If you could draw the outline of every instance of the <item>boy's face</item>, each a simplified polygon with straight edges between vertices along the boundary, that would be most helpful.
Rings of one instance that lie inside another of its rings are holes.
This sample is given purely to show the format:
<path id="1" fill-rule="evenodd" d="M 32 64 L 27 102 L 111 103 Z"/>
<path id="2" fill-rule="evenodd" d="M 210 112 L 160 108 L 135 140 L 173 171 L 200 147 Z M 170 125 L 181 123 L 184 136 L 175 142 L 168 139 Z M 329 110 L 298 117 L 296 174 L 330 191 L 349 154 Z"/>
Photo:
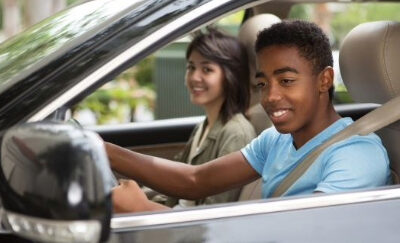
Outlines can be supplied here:
<path id="1" fill-rule="evenodd" d="M 258 70 L 257 75 L 258 85 L 261 89 L 261 103 L 277 130 L 281 133 L 295 133 L 303 131 L 312 130 L 312 126 L 318 123 L 317 118 L 322 106 L 320 100 L 320 86 L 318 80 L 318 75 L 313 73 L 311 62 L 299 55 L 298 49 L 295 47 L 279 46 L 271 46 L 263 49 L 257 54 L 258 64 Z"/>

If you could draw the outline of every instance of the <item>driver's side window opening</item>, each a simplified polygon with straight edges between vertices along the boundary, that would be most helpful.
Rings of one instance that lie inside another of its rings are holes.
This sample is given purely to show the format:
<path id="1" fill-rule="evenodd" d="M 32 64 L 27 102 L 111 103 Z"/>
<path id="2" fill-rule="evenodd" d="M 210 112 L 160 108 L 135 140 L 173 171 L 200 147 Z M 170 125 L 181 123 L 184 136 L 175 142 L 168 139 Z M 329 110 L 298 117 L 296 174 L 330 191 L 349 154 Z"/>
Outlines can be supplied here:
<path id="1" fill-rule="evenodd" d="M 185 60 L 185 50 L 190 38 L 186 36 L 166 46 L 127 70 L 121 74 L 73 108 L 73 117 L 84 125 L 119 124 L 123 123 L 140 122 L 163 119 L 204 115 L 202 109 L 190 103 L 188 93 L 184 86 Z M 288 19 L 305 19 L 317 23 L 327 34 L 331 40 L 334 60 L 335 78 L 335 91 L 334 104 L 353 103 L 349 95 L 341 77 L 338 63 L 339 47 L 345 35 L 354 27 L 362 22 L 386 19 L 400 20 L 398 4 L 390 3 L 324 3 L 320 4 L 300 4 L 294 5 L 289 13 Z M 236 36 L 244 16 L 244 10 L 220 19 L 216 24 L 221 28 Z"/>

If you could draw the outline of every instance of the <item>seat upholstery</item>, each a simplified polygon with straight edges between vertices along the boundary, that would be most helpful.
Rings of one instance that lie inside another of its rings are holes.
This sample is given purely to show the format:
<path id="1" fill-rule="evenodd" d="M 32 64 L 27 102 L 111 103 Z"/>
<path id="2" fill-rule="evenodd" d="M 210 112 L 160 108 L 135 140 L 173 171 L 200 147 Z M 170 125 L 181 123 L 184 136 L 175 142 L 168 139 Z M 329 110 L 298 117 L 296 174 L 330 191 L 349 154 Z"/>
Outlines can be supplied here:
<path id="1" fill-rule="evenodd" d="M 271 122 L 268 117 L 264 110 L 260 104 L 260 92 L 257 86 L 257 82 L 255 78 L 256 70 L 256 61 L 255 44 L 257 37 L 258 33 L 262 30 L 269 27 L 273 24 L 282 21 L 274 15 L 270 14 L 259 14 L 248 19 L 241 27 L 239 31 L 239 39 L 245 46 L 249 57 L 250 83 L 251 98 L 250 107 L 248 113 L 250 120 L 254 127 L 256 131 L 257 135 L 267 128 L 271 126 Z"/>
<path id="2" fill-rule="evenodd" d="M 354 28 L 345 38 L 340 49 L 339 62 L 341 72 L 343 80 L 351 96 L 355 102 L 365 102 L 382 104 L 399 95 L 400 91 L 400 23 L 391 21 L 379 21 L 375 22 L 365 23 Z M 400 143 L 400 123 L 399 121 L 382 129 L 377 132 L 386 148 L 388 152 L 392 168 L 398 175 L 400 172 L 400 149 L 398 148 Z"/>
<path id="3" fill-rule="evenodd" d="M 239 39 L 246 47 L 249 58 L 250 79 L 251 101 L 251 106 L 248 113 L 250 121 L 254 127 L 257 134 L 258 135 L 267 128 L 271 126 L 271 122 L 260 103 L 260 93 L 256 86 L 255 74 L 256 72 L 256 62 L 255 43 L 259 32 L 264 29 L 269 27 L 273 24 L 281 21 L 279 18 L 271 14 L 259 14 L 248 19 L 241 27 L 239 33 Z M 261 186 L 262 188 L 261 178 L 241 188 L 241 193 L 239 197 L 239 201 L 257 199 L 261 199 Z"/>

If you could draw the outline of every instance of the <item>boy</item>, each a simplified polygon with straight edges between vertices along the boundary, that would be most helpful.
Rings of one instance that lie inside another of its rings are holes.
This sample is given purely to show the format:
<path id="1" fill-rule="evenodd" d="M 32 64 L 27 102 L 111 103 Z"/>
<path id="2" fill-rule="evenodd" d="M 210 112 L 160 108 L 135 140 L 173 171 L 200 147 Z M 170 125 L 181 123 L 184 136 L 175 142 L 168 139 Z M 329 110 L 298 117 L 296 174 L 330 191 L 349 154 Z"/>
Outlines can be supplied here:
<path id="1" fill-rule="evenodd" d="M 269 197 L 286 176 L 315 148 L 326 140 L 352 123 L 351 118 L 341 118 L 335 111 L 332 103 L 333 89 L 333 63 L 329 42 L 322 30 L 312 23 L 300 21 L 278 23 L 260 33 L 256 42 L 258 69 L 256 76 L 262 95 L 261 103 L 275 127 L 266 130 L 243 149 L 198 166 L 192 166 L 131 152 L 106 142 L 106 148 L 113 169 L 163 193 L 181 198 L 192 199 L 201 198 L 244 185 L 262 176 L 263 180 L 263 198 Z M 389 163 L 386 151 L 378 137 L 374 133 L 367 136 L 355 136 L 333 145 L 323 152 L 310 168 L 289 189 L 284 195 L 310 194 L 316 192 L 338 192 L 386 185 L 390 180 Z M 164 209 L 166 207 L 148 200 L 134 181 L 125 181 L 113 191 L 114 208 L 116 212 L 148 211 Z"/>

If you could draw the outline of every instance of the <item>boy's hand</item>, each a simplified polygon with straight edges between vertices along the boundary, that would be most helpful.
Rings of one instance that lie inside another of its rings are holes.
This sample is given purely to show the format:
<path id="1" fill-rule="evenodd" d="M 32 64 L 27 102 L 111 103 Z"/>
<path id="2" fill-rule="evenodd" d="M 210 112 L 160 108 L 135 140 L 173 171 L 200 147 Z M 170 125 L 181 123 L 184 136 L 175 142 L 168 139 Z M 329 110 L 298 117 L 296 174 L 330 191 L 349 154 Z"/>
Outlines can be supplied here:
<path id="1" fill-rule="evenodd" d="M 146 204 L 148 200 L 146 196 L 142 191 L 136 182 L 132 180 L 119 180 L 120 184 L 113 188 L 112 196 L 114 213 L 122 213 L 135 212 L 146 211 Z"/>
<path id="2" fill-rule="evenodd" d="M 168 208 L 160 204 L 155 203 L 150 201 L 143 192 L 135 181 L 131 180 L 120 180 L 120 185 L 113 188 L 112 196 L 113 204 L 113 209 L 114 213 L 129 213 L 136 212 L 151 211 L 164 210 Z"/>

